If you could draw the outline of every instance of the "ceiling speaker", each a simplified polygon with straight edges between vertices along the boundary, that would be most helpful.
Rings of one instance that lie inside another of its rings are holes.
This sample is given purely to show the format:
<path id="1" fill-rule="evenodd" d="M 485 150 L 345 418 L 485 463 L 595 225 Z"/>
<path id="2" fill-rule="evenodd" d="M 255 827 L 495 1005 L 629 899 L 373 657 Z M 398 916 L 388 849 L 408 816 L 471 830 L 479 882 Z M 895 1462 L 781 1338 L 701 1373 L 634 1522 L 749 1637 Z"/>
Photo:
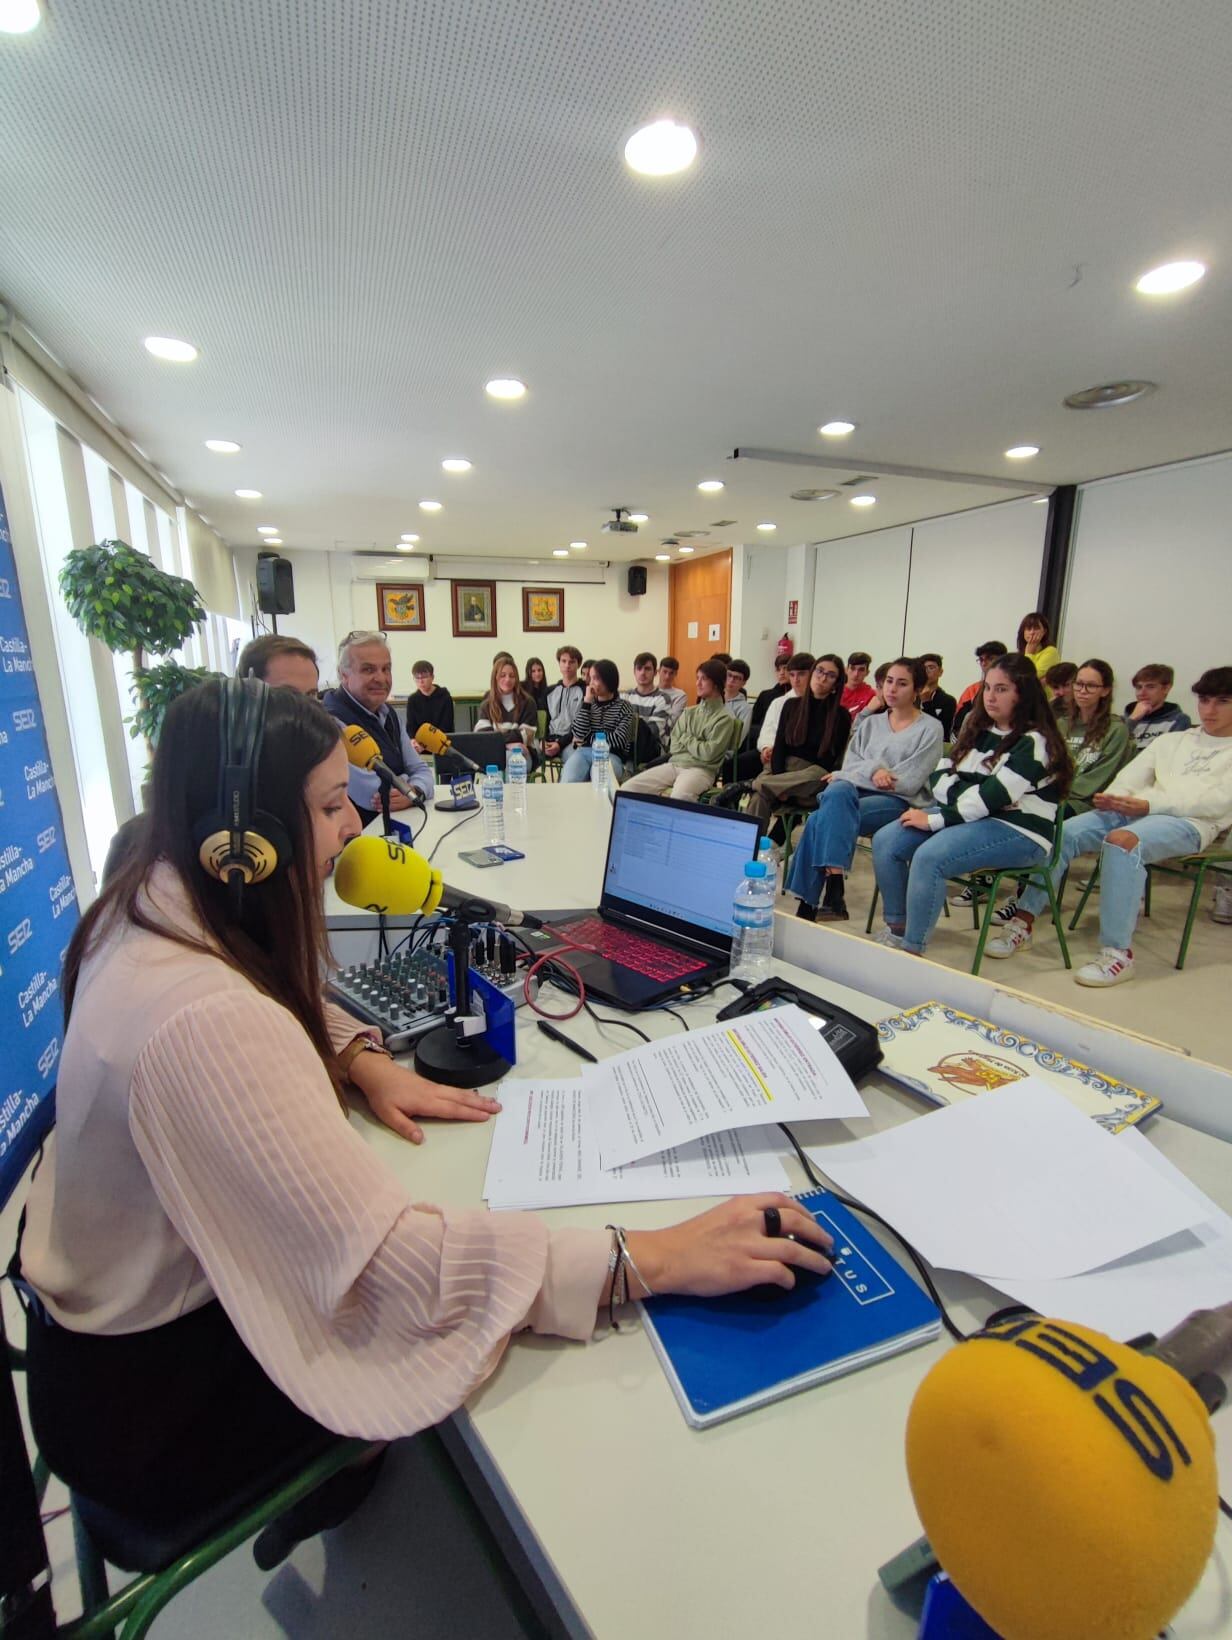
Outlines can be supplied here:
<path id="1" fill-rule="evenodd" d="M 627 573 L 627 581 L 628 593 L 632 596 L 640 596 L 645 594 L 647 590 L 647 571 L 644 565 L 631 565 Z"/>

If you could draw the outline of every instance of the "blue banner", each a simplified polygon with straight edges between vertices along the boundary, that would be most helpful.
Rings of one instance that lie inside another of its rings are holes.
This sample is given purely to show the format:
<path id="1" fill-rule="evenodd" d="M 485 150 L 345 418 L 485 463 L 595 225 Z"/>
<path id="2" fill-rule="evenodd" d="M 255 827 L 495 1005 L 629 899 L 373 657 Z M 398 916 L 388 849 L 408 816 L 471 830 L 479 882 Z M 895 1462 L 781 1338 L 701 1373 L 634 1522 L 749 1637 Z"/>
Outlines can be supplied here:
<path id="1" fill-rule="evenodd" d="M 52 772 L 3 498 L 0 493 L 0 1203 L 6 1200 L 54 1119 L 53 1093 L 63 1036 L 61 978 L 64 955 L 79 915 L 64 838 L 62 818 Z"/>

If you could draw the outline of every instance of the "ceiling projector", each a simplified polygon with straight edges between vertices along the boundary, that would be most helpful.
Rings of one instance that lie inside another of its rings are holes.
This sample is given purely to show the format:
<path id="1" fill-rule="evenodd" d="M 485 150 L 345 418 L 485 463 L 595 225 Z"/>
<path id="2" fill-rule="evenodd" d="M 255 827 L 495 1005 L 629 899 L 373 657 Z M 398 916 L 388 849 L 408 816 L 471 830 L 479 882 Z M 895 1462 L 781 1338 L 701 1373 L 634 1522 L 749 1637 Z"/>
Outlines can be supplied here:
<path id="1" fill-rule="evenodd" d="M 628 509 L 621 507 L 613 508 L 614 518 L 605 522 L 601 527 L 602 533 L 637 533 L 639 526 L 626 516 Z"/>

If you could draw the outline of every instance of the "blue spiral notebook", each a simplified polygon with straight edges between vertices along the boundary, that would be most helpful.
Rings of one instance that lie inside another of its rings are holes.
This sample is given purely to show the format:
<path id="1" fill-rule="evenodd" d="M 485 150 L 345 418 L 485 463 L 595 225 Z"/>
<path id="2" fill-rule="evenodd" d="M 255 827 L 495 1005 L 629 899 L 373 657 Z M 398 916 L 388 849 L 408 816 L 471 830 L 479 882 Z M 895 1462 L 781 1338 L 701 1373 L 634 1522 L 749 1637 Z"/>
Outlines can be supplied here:
<path id="1" fill-rule="evenodd" d="M 793 1291 L 769 1288 L 719 1298 L 661 1297 L 640 1305 L 646 1330 L 689 1425 L 700 1429 L 936 1339 L 941 1325 L 938 1309 L 892 1255 L 829 1193 L 818 1189 L 796 1198 L 834 1238 L 837 1263 L 827 1278 L 799 1277 Z"/>

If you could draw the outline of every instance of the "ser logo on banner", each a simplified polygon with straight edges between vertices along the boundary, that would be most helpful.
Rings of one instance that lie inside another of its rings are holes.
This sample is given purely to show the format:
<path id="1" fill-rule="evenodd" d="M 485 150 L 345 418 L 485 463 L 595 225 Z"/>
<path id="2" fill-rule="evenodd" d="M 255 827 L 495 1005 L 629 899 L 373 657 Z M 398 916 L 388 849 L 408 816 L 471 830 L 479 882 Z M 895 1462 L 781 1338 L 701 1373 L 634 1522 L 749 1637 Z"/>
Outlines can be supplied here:
<path id="1" fill-rule="evenodd" d="M 25 708 L 13 712 L 12 717 L 13 727 L 18 731 L 25 731 L 34 730 L 37 726 L 37 716 L 33 708 Z"/>
<path id="2" fill-rule="evenodd" d="M 10 930 L 7 936 L 7 946 L 11 955 L 15 955 L 27 941 L 33 937 L 33 928 L 31 919 L 26 917 Z"/>

